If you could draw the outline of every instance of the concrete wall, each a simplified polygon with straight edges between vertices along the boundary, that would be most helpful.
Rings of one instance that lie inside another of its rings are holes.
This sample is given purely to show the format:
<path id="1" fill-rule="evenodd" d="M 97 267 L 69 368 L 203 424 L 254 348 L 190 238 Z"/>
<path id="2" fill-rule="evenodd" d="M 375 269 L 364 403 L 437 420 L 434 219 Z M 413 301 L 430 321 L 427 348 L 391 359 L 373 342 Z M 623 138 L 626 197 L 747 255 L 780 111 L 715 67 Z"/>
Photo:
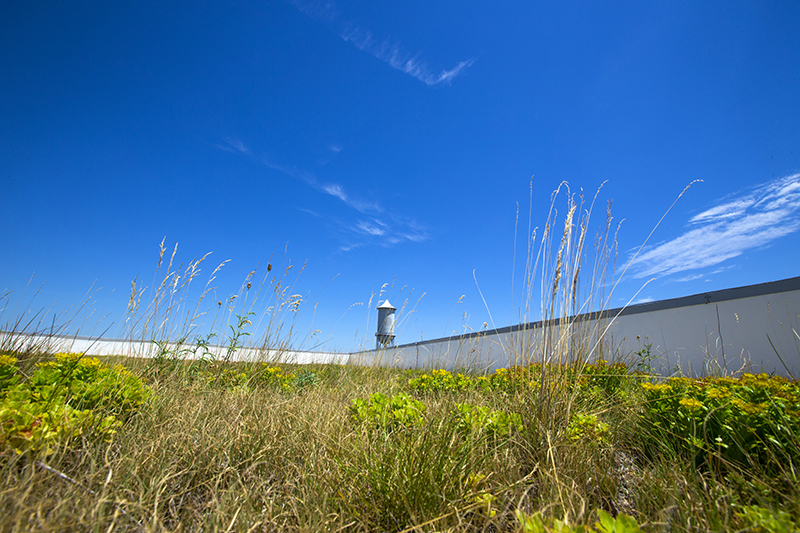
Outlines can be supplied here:
<path id="1" fill-rule="evenodd" d="M 744 368 L 753 371 L 800 377 L 800 277 L 780 281 L 717 291 L 610 310 L 599 316 L 580 315 L 549 323 L 539 322 L 467 335 L 401 345 L 391 349 L 354 354 L 351 360 L 364 363 L 374 362 L 408 368 L 482 368 L 490 370 L 514 364 L 558 360 L 559 354 L 592 361 L 600 358 L 622 360 L 634 365 L 640 360 L 635 354 L 649 344 L 655 358 L 650 365 L 657 371 L 669 374 L 680 368 L 683 373 L 691 375 L 736 371 Z"/>
<path id="2" fill-rule="evenodd" d="M 526 364 L 540 361 L 559 362 L 559 357 L 592 361 L 597 359 L 622 360 L 634 365 L 639 361 L 635 354 L 650 343 L 653 356 L 652 367 L 659 372 L 669 374 L 680 368 L 683 373 L 691 375 L 736 371 L 744 368 L 753 371 L 800 377 L 800 277 L 785 280 L 700 294 L 606 311 L 601 315 L 580 315 L 550 322 L 537 322 L 466 335 L 413 343 L 378 351 L 368 351 L 352 354 L 243 348 L 233 354 L 232 360 L 288 362 L 301 364 L 322 363 L 378 364 L 410 368 L 466 368 L 492 370 L 514 364 Z M 43 346 L 51 351 L 80 352 L 90 355 L 123 355 L 152 358 L 160 348 L 151 342 L 18 335 L 12 340 L 20 346 Z M 217 358 L 225 357 L 227 347 L 210 347 Z M 182 357 L 189 359 L 202 356 L 199 351 L 186 351 Z M 0 331 L 0 344 L 7 346 L 9 341 Z"/>
<path id="3" fill-rule="evenodd" d="M 17 348 L 36 347 L 55 353 L 63 352 L 72 353 L 84 353 L 91 356 L 121 355 L 133 357 L 151 358 L 158 354 L 161 348 L 153 342 L 95 339 L 80 337 L 63 337 L 40 335 L 17 335 L 13 340 Z M 315 363 L 323 364 L 332 363 L 344 364 L 348 362 L 349 354 L 278 349 L 265 350 L 257 348 L 247 347 L 239 349 L 231 356 L 231 360 L 238 361 L 308 364 Z M 204 355 L 203 351 L 198 347 L 182 348 L 181 359 L 198 359 Z M 223 359 L 227 354 L 227 346 L 208 346 L 209 351 L 217 359 Z M 174 344 L 168 344 L 164 348 L 170 351 L 174 351 L 179 348 Z"/>

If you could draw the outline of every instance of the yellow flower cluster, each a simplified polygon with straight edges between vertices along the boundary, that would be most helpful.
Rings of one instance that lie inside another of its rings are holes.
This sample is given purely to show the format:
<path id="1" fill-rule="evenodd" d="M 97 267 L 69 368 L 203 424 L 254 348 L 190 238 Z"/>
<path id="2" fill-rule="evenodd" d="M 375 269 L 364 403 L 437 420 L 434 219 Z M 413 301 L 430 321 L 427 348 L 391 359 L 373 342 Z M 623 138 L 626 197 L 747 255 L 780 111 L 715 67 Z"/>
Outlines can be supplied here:
<path id="1" fill-rule="evenodd" d="M 739 398 L 735 398 L 730 402 L 741 411 L 749 415 L 758 415 L 763 413 L 766 406 L 768 406 L 764 403 L 757 404 L 745 402 Z"/>
<path id="2" fill-rule="evenodd" d="M 44 368 L 56 368 L 63 363 L 76 363 L 80 366 L 87 369 L 100 369 L 104 367 L 103 363 L 96 357 L 87 357 L 83 354 L 79 353 L 57 353 L 54 355 L 55 361 L 39 363 L 37 366 Z"/>
<path id="3" fill-rule="evenodd" d="M 706 396 L 711 399 L 725 399 L 730 397 L 734 394 L 726 387 L 721 387 L 719 388 L 711 386 L 706 391 Z"/>
<path id="4" fill-rule="evenodd" d="M 666 383 L 660 384 L 654 384 L 647 382 L 641 384 L 642 388 L 648 391 L 659 393 L 664 393 L 673 392 L 673 387 Z"/>
<path id="5" fill-rule="evenodd" d="M 115 372 L 121 375 L 133 375 L 132 372 L 120 364 L 115 364 L 113 367 L 114 372 Z"/>
<path id="6" fill-rule="evenodd" d="M 409 386 L 414 390 L 421 392 L 426 391 L 430 392 L 447 390 L 452 391 L 460 391 L 469 389 L 476 386 L 471 378 L 460 373 L 454 375 L 450 372 L 444 369 L 432 369 L 429 375 L 426 373 L 417 378 L 413 378 L 409 380 Z"/>
<path id="7" fill-rule="evenodd" d="M 686 407 L 690 409 L 699 409 L 703 407 L 703 403 L 693 398 L 682 398 L 679 402 L 680 405 Z"/>
<path id="8" fill-rule="evenodd" d="M 263 368 L 262 380 L 266 383 L 272 385 L 276 385 L 282 389 L 287 391 L 291 389 L 293 382 L 296 377 L 295 373 L 285 373 L 281 367 L 274 366 L 264 363 Z"/>

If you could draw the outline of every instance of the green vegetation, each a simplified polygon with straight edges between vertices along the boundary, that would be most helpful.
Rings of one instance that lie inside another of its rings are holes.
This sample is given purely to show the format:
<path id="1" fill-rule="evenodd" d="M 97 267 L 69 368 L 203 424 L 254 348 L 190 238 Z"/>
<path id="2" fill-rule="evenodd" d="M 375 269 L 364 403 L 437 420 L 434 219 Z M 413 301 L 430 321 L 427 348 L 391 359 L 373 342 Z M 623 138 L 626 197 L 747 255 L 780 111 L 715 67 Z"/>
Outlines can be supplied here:
<path id="1" fill-rule="evenodd" d="M 34 452 L 44 455 L 52 454 L 55 447 L 83 435 L 110 441 L 124 419 L 147 400 L 151 390 L 142 381 L 119 364 L 112 367 L 103 364 L 96 358 L 87 358 L 77 354 L 55 354 L 54 361 L 38 362 L 29 380 L 21 380 L 16 367 L 17 359 L 6 355 L 0 356 L 0 454 Z"/>
<path id="2" fill-rule="evenodd" d="M 566 317 L 605 306 L 606 266 L 616 257 L 609 209 L 604 230 L 597 237 L 597 258 L 583 265 L 591 208 L 569 194 L 562 235 L 555 234 L 554 208 L 547 219 L 538 254 L 533 248 L 534 229 L 528 227 L 521 323 L 530 322 L 533 287 L 542 284 L 541 330 L 523 331 L 502 349 L 515 365 L 488 373 L 466 368 L 452 372 L 443 369 L 405 370 L 377 366 L 280 364 L 287 347 L 297 346 L 293 321 L 302 297 L 293 293 L 289 265 L 277 276 L 269 263 L 260 286 L 249 273 L 239 294 L 215 302 L 210 330 L 200 303 L 213 291 L 208 284 L 195 310 L 187 313 L 183 298 L 203 259 L 180 271 L 162 246 L 153 290 L 132 284 L 125 338 L 157 344 L 157 352 L 143 359 L 117 357 L 100 360 L 73 354 L 49 355 L 46 346 L 26 346 L 18 319 L 0 340 L 0 472 L 0 531 L 94 531 L 499 532 L 796 531 L 800 522 L 800 486 L 797 469 L 800 453 L 800 382 L 751 374 L 698 379 L 654 376 L 651 344 L 624 360 L 612 357 L 601 321 L 574 321 Z M 246 341 L 257 362 L 235 362 Z M 225 346 L 211 347 L 212 338 L 221 339 Z"/>
<path id="3" fill-rule="evenodd" d="M 357 422 L 363 423 L 380 428 L 390 430 L 420 426 L 424 423 L 424 417 L 425 405 L 421 402 L 412 398 L 407 394 L 402 393 L 389 397 L 381 393 L 374 393 L 367 399 L 357 398 L 353 400 L 350 409 L 353 419 Z"/>
<path id="4" fill-rule="evenodd" d="M 436 370 L 428 372 L 328 365 L 299 368 L 292 365 L 190 361 L 99 360 L 74 354 L 41 355 L 37 361 L 29 355 L 23 361 L 7 355 L 0 358 L 2 508 L 8 511 L 0 519 L 2 530 L 160 530 L 419 531 L 629 532 L 670 530 L 679 531 L 794 531 L 800 519 L 800 498 L 794 467 L 800 457 L 798 442 L 800 383 L 765 375 L 695 379 L 681 377 L 664 380 L 626 371 L 624 364 L 563 365 L 514 367 L 483 375 Z M 540 409 L 543 401 L 556 395 L 549 411 Z"/>
<path id="5" fill-rule="evenodd" d="M 700 379 L 672 378 L 661 384 L 641 383 L 647 398 L 644 414 L 653 427 L 654 443 L 678 449 L 685 448 L 693 450 L 697 464 L 718 459 L 745 466 L 751 463 L 781 467 L 793 464 L 800 455 L 798 436 L 800 432 L 800 387 L 798 383 L 776 376 L 745 374 L 739 378 L 724 377 Z"/>

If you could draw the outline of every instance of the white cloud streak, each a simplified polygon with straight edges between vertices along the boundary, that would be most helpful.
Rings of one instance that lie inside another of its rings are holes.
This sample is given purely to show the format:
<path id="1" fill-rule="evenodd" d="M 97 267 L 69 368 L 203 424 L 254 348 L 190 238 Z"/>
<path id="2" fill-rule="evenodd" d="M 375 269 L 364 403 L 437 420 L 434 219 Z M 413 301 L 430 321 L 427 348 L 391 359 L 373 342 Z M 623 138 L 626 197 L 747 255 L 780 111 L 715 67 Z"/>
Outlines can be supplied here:
<path id="1" fill-rule="evenodd" d="M 679 278 L 674 279 L 673 281 L 678 282 L 687 282 L 692 281 L 703 278 L 706 274 L 698 274 L 694 275 L 690 275 Z"/>
<path id="2" fill-rule="evenodd" d="M 376 202 L 371 202 L 352 197 L 346 193 L 344 189 L 340 184 L 330 183 L 320 183 L 313 174 L 302 170 L 294 166 L 280 164 L 276 163 L 265 157 L 261 157 L 261 162 L 267 166 L 284 174 L 302 181 L 317 190 L 325 194 L 335 197 L 350 207 L 364 214 L 373 213 L 379 213 L 383 212 L 383 208 Z"/>
<path id="3" fill-rule="evenodd" d="M 340 247 L 340 251 L 350 251 L 369 244 L 385 247 L 390 247 L 407 241 L 419 243 L 427 241 L 430 237 L 427 230 L 414 221 L 388 213 L 380 219 L 374 217 L 368 220 L 360 220 L 355 224 L 345 229 L 347 236 L 347 244 Z"/>
<path id="4" fill-rule="evenodd" d="M 368 235 L 377 236 L 381 236 L 385 235 L 386 231 L 385 229 L 386 225 L 378 221 L 374 221 L 378 224 L 371 224 L 370 222 L 360 221 L 355 227 L 356 230 Z"/>
<path id="5" fill-rule="evenodd" d="M 457 63 L 453 68 L 441 70 L 438 74 L 416 55 L 409 53 L 398 43 L 390 41 L 388 38 L 376 39 L 371 32 L 344 20 L 332 1 L 306 0 L 291 0 L 293 5 L 303 13 L 324 23 L 342 39 L 353 44 L 358 49 L 369 54 L 394 68 L 411 76 L 428 85 L 448 84 L 464 70 L 472 65 L 477 59 L 473 58 Z"/>
<path id="6" fill-rule="evenodd" d="M 227 137 L 223 144 L 216 144 L 215 146 L 220 149 L 227 152 L 236 153 L 250 154 L 249 148 L 241 142 L 238 138 L 234 137 Z"/>
<path id="7" fill-rule="evenodd" d="M 638 278 L 657 276 L 667 276 L 675 273 L 709 267 L 738 256 L 748 250 L 763 246 L 779 238 L 800 230 L 800 174 L 794 174 L 765 184 L 731 199 L 727 199 L 691 218 L 688 229 L 683 235 L 646 250 L 635 259 L 632 265 L 633 277 Z"/>
<path id="8" fill-rule="evenodd" d="M 388 212 L 377 201 L 367 201 L 349 194 L 341 184 L 333 183 L 321 183 L 316 176 L 293 165 L 280 164 L 265 156 L 256 156 L 236 137 L 227 137 L 224 143 L 216 145 L 219 149 L 233 153 L 239 153 L 258 160 L 266 166 L 283 174 L 301 181 L 319 192 L 337 199 L 361 215 L 366 215 L 370 220 L 361 219 L 353 224 L 343 224 L 345 245 L 339 248 L 343 251 L 350 251 L 371 244 L 387 247 L 407 241 L 420 243 L 429 239 L 428 231 L 414 220 Z M 299 209 L 320 218 L 315 211 Z"/>
<path id="9" fill-rule="evenodd" d="M 321 218 L 321 215 L 312 210 L 304 208 L 295 208 L 299 211 L 304 212 L 318 218 Z"/>

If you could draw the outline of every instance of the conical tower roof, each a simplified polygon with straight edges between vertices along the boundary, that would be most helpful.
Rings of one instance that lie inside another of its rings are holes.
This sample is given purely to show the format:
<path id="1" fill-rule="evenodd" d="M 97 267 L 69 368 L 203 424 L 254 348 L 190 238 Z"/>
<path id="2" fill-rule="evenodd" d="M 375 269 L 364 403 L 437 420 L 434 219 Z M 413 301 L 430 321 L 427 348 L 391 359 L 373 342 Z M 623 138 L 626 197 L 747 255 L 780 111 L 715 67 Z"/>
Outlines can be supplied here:
<path id="1" fill-rule="evenodd" d="M 387 298 L 383 303 L 378 306 L 377 309 L 389 309 L 396 310 L 396 308 L 391 305 L 388 300 Z"/>

